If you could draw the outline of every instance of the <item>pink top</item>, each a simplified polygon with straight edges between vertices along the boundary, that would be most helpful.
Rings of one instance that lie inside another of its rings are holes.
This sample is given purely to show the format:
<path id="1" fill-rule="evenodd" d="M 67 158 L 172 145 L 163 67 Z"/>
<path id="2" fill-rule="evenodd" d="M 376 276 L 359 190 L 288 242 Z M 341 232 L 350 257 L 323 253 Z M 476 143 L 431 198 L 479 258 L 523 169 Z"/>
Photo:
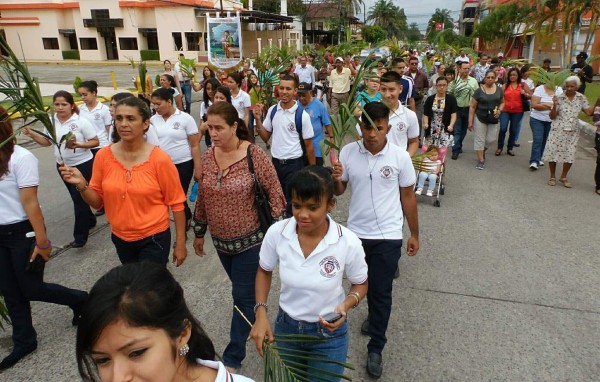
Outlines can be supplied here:
<path id="1" fill-rule="evenodd" d="M 523 112 L 523 107 L 521 95 L 522 84 L 518 84 L 515 90 L 509 82 L 506 87 L 504 91 L 504 102 L 505 102 L 503 111 L 510 113 L 518 113 Z"/>
<path id="2" fill-rule="evenodd" d="M 196 225 L 195 230 L 197 236 L 203 237 L 208 225 L 217 253 L 225 255 L 233 255 L 244 251 L 261 244 L 265 233 L 260 231 L 257 211 L 254 204 L 255 197 L 253 181 L 250 174 L 246 157 L 231 165 L 227 171 L 221 171 L 216 162 L 213 148 L 209 148 L 204 154 L 202 160 L 202 177 L 199 184 L 199 190 L 194 217 Z M 284 215 L 286 203 L 285 198 L 274 167 L 266 153 L 256 145 L 252 145 L 251 154 L 257 178 L 268 196 L 271 209 L 271 215 L 278 220 Z"/>

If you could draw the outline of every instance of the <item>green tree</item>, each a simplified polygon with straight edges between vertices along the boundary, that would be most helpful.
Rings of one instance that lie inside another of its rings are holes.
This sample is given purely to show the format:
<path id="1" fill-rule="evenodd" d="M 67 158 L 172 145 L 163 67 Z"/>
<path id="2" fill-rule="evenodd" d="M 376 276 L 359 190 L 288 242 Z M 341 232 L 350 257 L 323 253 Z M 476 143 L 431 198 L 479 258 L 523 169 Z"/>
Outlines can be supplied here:
<path id="1" fill-rule="evenodd" d="M 497 50 L 504 51 L 509 41 L 512 43 L 514 34 L 517 29 L 523 29 L 528 30 L 532 12 L 532 7 L 525 2 L 513 2 L 505 4 L 501 4 L 490 9 L 490 14 L 481 20 L 475 29 L 474 35 L 483 39 L 490 48 Z M 512 46 L 507 49 L 512 49 Z"/>
<path id="2" fill-rule="evenodd" d="M 260 11 L 279 14 L 281 9 L 281 4 L 280 0 L 254 0 L 253 3 L 253 8 Z M 288 0 L 287 5 L 287 9 L 288 15 L 295 15 L 304 16 L 306 13 L 306 7 L 302 0 Z"/>
<path id="3" fill-rule="evenodd" d="M 406 34 L 406 37 L 409 42 L 413 43 L 418 41 L 422 39 L 422 36 L 420 31 L 416 22 L 412 22 L 414 23 L 411 23 Z"/>
<path id="4" fill-rule="evenodd" d="M 441 23 L 443 24 L 443 30 L 449 29 L 453 29 L 454 24 L 449 9 L 442 9 L 436 8 L 435 12 L 432 15 L 428 22 L 426 31 L 426 35 L 427 41 L 432 42 L 436 35 L 439 31 L 436 30 L 436 24 Z"/>
<path id="5" fill-rule="evenodd" d="M 362 29 L 362 36 L 364 41 L 372 43 L 377 43 L 386 39 L 387 35 L 386 31 L 380 27 L 376 25 L 371 26 L 365 25 Z"/>
<path id="6" fill-rule="evenodd" d="M 369 10 L 367 20 L 373 22 L 373 25 L 379 26 L 386 31 L 388 38 L 394 37 L 405 37 L 408 29 L 407 24 L 407 19 L 403 9 L 393 4 L 391 0 L 378 0 Z"/>

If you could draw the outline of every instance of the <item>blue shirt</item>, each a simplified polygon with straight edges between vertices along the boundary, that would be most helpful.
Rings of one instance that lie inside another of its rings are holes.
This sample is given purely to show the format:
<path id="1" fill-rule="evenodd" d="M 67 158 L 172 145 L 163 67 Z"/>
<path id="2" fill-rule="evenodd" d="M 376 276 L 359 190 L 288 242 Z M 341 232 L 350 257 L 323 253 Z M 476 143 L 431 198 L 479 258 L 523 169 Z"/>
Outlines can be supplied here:
<path id="1" fill-rule="evenodd" d="M 321 143 L 324 139 L 323 127 L 331 124 L 330 118 L 323 103 L 318 100 L 317 98 L 313 98 L 310 104 L 309 104 L 303 108 L 310 117 L 313 128 L 314 133 L 313 142 L 315 157 L 322 157 L 321 147 Z"/>
<path id="2" fill-rule="evenodd" d="M 369 95 L 366 90 L 362 90 L 359 94 L 357 98 L 358 100 L 361 104 L 363 106 L 367 103 L 373 102 L 377 102 L 381 101 L 382 97 L 380 92 L 376 92 L 376 93 L 373 97 L 369 96 Z"/>

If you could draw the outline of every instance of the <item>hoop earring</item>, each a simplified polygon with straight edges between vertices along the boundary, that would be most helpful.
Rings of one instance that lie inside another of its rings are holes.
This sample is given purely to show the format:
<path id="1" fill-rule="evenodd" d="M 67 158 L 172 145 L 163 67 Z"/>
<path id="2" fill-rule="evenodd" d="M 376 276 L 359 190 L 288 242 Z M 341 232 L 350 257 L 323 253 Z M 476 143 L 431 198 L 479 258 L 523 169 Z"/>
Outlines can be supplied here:
<path id="1" fill-rule="evenodd" d="M 185 357 L 188 353 L 190 349 L 188 344 L 187 343 L 185 344 L 179 348 L 178 353 L 180 357 Z"/>

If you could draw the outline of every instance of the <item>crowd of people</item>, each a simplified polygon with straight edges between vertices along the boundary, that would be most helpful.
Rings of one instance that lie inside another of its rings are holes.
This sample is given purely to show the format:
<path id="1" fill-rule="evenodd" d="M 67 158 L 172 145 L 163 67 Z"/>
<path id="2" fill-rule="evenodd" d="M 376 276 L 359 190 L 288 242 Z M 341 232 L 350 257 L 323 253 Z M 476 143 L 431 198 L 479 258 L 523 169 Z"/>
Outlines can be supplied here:
<path id="1" fill-rule="evenodd" d="M 84 380 L 110 380 L 117 373 L 133 373 L 140 377 L 161 375 L 164 380 L 208 374 L 211 381 L 248 380 L 238 374 L 246 355 L 246 339 L 252 336 L 261 355 L 265 341 L 274 342 L 279 335 L 308 333 L 324 340 L 314 344 L 282 342 L 283 362 L 304 350 L 337 362 L 307 361 L 304 367 L 342 374 L 349 346 L 347 314 L 366 297 L 369 311 L 361 326 L 361 333 L 370 337 L 367 347 L 366 368 L 369 375 L 378 379 L 383 374 L 383 353 L 392 306 L 392 288 L 403 246 L 410 257 L 419 251 L 419 228 L 416 195 L 432 196 L 448 150 L 455 161 L 463 152 L 463 139 L 473 131 L 477 170 L 485 170 L 487 149 L 514 157 L 525 112 L 529 112 L 533 139 L 529 167 L 533 171 L 548 162 L 550 186 L 573 187 L 567 176 L 574 159 L 579 136 L 578 116 L 581 111 L 594 116 L 599 157 L 595 174 L 596 193 L 600 194 L 600 99 L 592 107 L 583 94 L 592 77 L 582 51 L 562 87 L 531 81 L 529 65 L 503 67 L 503 56 L 479 55 L 477 63 L 462 50 L 451 64 L 436 63 L 427 70 L 424 57 L 412 52 L 406 57 L 357 59 L 326 54 L 324 67 L 314 68 L 315 55 L 303 55 L 280 76 L 273 105 L 264 104 L 261 85 L 250 61 L 245 61 L 241 71 L 218 74 L 204 66 L 200 80 L 188 76 L 166 59 L 158 88 L 138 94 L 117 93 L 108 107 L 97 101 L 97 82 L 85 80 L 77 90 L 84 104 L 78 107 L 70 92 L 58 91 L 53 98 L 57 136 L 72 135 L 54 149 L 58 171 L 73 201 L 75 220 L 71 248 L 84 248 L 97 216 L 106 214 L 115 251 L 122 265 L 107 274 L 87 293 L 43 282 L 43 269 L 51 250 L 37 199 L 39 176 L 35 156 L 12 142 L 0 150 L 0 201 L 9 208 L 0 218 L 0 285 L 13 325 L 13 352 L 0 362 L 0 370 L 10 367 L 37 348 L 37 334 L 33 328 L 29 302 L 36 300 L 68 305 L 73 311 L 73 325 L 77 325 L 77 361 Z M 193 252 L 204 257 L 207 231 L 232 286 L 233 304 L 243 316 L 231 306 L 230 341 L 218 363 L 213 344 L 186 306 L 181 288 L 166 269 L 170 253 L 175 267 L 185 263 L 189 230 L 193 232 Z M 338 113 L 344 103 L 358 120 L 355 142 L 347 143 L 325 168 L 324 139 L 337 145 L 330 116 Z M 330 217 L 337 195 L 342 195 L 350 185 L 352 191 L 346 228 Z M 279 267 L 280 293 L 273 327 L 267 316 L 273 272 Z M 12 135 L 12 125 L 0 108 L 0 142 Z M 203 92 L 197 124 L 191 113 L 191 91 Z M 44 136 L 26 127 L 22 132 L 43 147 L 53 144 Z M 139 341 L 148 350 L 134 356 L 148 365 L 144 368 L 133 367 L 131 353 Z M 194 208 L 190 208 L 187 197 L 191 181 L 199 183 Z M 172 364 L 157 368 L 154 359 L 171 351 Z M 411 158 L 424 152 L 418 177 Z M 174 219 L 175 241 L 172 246 L 170 215 Z M 265 195 L 266 212 L 259 207 L 259 195 Z M 271 155 L 254 142 L 260 136 Z M 408 239 L 403 241 L 404 219 L 410 231 Z M 206 150 L 201 153 L 201 135 L 205 135 Z M 344 275 L 351 285 L 347 292 L 342 282 Z M 557 163 L 563 163 L 560 177 L 556 176 Z M 355 81 L 362 70 L 364 81 Z"/>

